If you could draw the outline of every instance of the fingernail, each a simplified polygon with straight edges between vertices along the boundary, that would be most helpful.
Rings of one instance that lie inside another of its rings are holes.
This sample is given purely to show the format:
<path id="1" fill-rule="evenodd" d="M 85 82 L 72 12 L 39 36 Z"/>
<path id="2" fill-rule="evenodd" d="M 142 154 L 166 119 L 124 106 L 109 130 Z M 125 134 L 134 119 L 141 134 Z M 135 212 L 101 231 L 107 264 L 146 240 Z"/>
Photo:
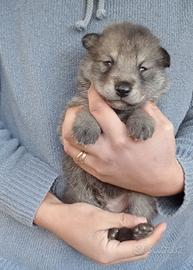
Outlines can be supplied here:
<path id="1" fill-rule="evenodd" d="M 165 223 L 163 223 L 162 228 L 163 228 L 163 232 L 166 230 L 167 226 L 167 224 Z"/>

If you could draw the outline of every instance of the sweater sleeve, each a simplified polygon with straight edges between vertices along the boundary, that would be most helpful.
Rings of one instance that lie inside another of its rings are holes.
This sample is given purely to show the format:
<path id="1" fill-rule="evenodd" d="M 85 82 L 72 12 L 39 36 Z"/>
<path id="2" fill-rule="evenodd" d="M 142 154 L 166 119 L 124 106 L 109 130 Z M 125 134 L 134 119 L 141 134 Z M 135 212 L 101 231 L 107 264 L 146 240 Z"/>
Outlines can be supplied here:
<path id="1" fill-rule="evenodd" d="M 18 139 L 12 137 L 9 131 L 5 127 L 4 123 L 0 120 L 0 210 L 11 216 L 18 221 L 27 225 L 32 226 L 36 211 L 40 205 L 41 202 L 51 187 L 58 175 L 49 165 L 35 157 L 26 150 L 24 146 L 21 146 Z"/>
<path id="2" fill-rule="evenodd" d="M 177 133 L 176 138 L 176 157 L 182 168 L 184 172 L 185 180 L 184 192 L 173 196 L 165 197 L 161 197 L 157 199 L 157 203 L 158 211 L 161 215 L 163 215 L 167 217 L 175 215 L 186 209 L 189 205 L 193 203 L 193 99 L 190 106 L 190 107 Z"/>

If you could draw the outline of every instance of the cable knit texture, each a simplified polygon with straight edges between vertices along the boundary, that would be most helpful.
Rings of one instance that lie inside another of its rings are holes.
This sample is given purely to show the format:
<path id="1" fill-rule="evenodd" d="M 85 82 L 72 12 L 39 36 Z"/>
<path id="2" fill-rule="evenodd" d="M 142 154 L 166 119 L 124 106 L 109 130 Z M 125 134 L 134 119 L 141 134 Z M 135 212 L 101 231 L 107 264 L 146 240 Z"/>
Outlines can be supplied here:
<path id="1" fill-rule="evenodd" d="M 185 269 L 189 270 L 193 268 L 193 253 L 192 249 L 193 237 L 192 229 L 193 219 L 193 105 L 192 97 L 193 91 L 193 0 L 167 0 L 110 0 L 106 1 L 64 0 L 0 0 L 0 7 L 0 269 L 5 270 L 59 270 L 63 269 L 78 270 L 98 270 L 102 269 L 121 270 L 172 270 Z M 34 214 L 50 188 L 59 198 L 65 189 L 65 175 L 62 177 L 62 164 L 63 150 L 58 138 L 57 127 L 60 116 L 66 103 L 74 94 L 76 90 L 76 77 L 78 65 L 84 52 L 81 43 L 82 36 L 89 32 L 100 32 L 104 26 L 112 22 L 127 20 L 145 25 L 151 29 L 161 40 L 162 45 L 170 53 L 172 64 L 168 72 L 171 81 L 168 93 L 162 97 L 158 105 L 162 111 L 172 122 L 175 129 L 177 150 L 176 156 L 184 171 L 185 179 L 185 186 L 184 193 L 174 196 L 156 199 L 159 213 L 154 222 L 166 221 L 168 225 L 166 233 L 160 242 L 152 251 L 147 260 L 105 267 L 99 265 L 80 254 L 49 232 L 33 225 Z M 78 32 L 74 26 L 77 21 L 86 16 L 86 32 Z"/>

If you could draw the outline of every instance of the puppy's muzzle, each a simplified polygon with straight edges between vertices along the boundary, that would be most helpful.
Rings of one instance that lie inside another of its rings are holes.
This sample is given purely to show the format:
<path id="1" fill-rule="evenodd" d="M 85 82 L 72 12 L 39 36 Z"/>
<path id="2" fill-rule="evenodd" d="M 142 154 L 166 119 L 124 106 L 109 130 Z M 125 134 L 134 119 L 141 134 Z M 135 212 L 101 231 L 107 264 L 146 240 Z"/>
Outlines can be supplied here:
<path id="1" fill-rule="evenodd" d="M 122 81 L 115 84 L 115 90 L 117 95 L 122 98 L 128 96 L 132 89 L 132 84 L 130 82 Z"/>

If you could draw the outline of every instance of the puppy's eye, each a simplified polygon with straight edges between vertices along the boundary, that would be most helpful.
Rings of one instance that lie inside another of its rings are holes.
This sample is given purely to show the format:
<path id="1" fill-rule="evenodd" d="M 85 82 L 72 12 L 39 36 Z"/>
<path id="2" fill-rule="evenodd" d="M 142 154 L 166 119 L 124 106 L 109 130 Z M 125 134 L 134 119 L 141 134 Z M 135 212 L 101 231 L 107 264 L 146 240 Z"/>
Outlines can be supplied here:
<path id="1" fill-rule="evenodd" d="M 139 66 L 139 71 L 142 73 L 147 70 L 149 70 L 144 66 Z"/>
<path id="2" fill-rule="evenodd" d="M 103 61 L 103 63 L 107 68 L 111 68 L 113 64 L 113 60 L 106 60 L 108 61 Z"/>

